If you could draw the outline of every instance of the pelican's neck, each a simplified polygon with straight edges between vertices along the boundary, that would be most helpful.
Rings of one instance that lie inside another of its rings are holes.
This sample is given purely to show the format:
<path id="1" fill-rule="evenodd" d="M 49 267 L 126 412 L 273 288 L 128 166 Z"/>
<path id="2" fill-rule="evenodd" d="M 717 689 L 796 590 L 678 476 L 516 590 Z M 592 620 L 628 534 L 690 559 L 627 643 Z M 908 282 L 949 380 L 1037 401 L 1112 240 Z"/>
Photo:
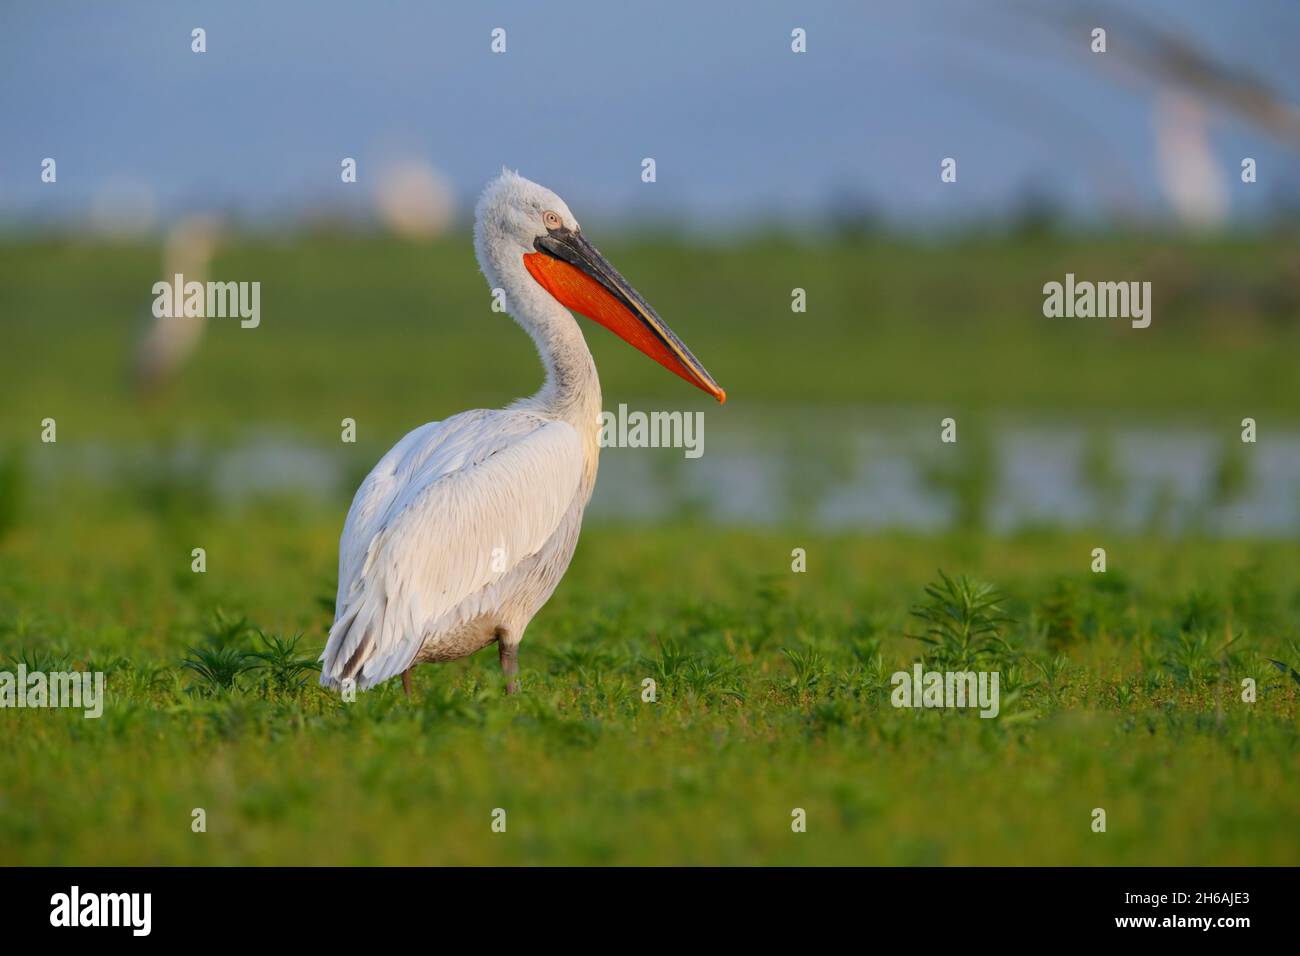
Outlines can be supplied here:
<path id="1" fill-rule="evenodd" d="M 506 296 L 507 310 L 533 340 L 545 369 L 545 382 L 536 394 L 520 403 L 536 409 L 549 416 L 567 421 L 584 434 L 597 431 L 601 406 L 601 393 L 596 368 L 582 332 L 573 316 L 531 277 L 520 258 L 517 269 L 502 270 L 501 279 Z"/>

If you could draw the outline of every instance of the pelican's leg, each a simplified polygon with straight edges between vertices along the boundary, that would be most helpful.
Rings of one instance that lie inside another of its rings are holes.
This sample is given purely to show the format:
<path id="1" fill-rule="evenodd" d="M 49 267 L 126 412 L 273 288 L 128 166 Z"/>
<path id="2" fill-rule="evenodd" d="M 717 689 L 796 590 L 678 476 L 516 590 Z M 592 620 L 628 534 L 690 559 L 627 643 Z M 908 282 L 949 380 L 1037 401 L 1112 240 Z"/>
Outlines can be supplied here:
<path id="1" fill-rule="evenodd" d="M 511 696 L 519 691 L 518 642 L 511 642 L 505 634 L 498 634 L 499 653 L 502 671 L 506 681 L 506 693 Z"/>
<path id="2" fill-rule="evenodd" d="M 413 664 L 412 667 L 408 667 L 402 674 L 402 682 L 405 695 L 409 700 L 411 694 L 411 672 L 413 668 Z"/>

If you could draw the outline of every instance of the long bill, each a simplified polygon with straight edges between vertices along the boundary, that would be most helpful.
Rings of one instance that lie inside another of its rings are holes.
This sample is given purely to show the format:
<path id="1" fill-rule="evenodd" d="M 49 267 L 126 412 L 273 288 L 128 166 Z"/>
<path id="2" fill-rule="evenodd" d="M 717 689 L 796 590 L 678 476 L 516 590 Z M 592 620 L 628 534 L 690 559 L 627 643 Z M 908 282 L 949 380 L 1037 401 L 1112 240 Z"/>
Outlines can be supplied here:
<path id="1" fill-rule="evenodd" d="M 564 306 L 602 325 L 666 368 L 723 403 L 726 399 L 726 393 L 684 344 L 640 295 L 580 232 L 562 226 L 535 240 L 534 247 L 539 251 L 524 255 L 525 265 L 531 275 Z"/>

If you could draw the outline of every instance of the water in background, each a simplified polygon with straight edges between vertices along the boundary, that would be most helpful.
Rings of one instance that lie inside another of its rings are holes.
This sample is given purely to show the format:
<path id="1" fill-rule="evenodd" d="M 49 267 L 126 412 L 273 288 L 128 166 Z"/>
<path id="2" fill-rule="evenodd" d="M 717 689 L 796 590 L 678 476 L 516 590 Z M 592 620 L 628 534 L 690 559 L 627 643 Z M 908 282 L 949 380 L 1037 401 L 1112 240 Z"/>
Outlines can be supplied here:
<path id="1" fill-rule="evenodd" d="M 979 426 L 959 422 L 956 444 L 939 442 L 941 414 L 783 409 L 747 413 L 730 409 L 706 411 L 702 456 L 690 460 L 674 448 L 605 448 L 588 518 L 656 523 L 680 517 L 730 525 L 809 525 L 824 530 L 903 529 L 937 531 L 960 527 L 1002 533 L 1042 527 L 1087 527 L 1229 536 L 1284 537 L 1300 532 L 1300 431 L 1262 432 L 1256 444 L 1241 443 L 1239 422 L 1224 422 L 1222 428 L 1123 424 L 1099 426 L 1068 420 L 988 419 Z M 38 485 L 49 488 L 67 480 L 107 484 L 143 483 L 145 494 L 165 493 L 168 484 L 198 484 L 215 507 L 236 507 L 260 498 L 294 496 L 338 503 L 341 519 L 355 487 L 384 449 L 345 445 L 312 445 L 295 435 L 262 428 L 221 449 L 179 440 L 166 448 L 87 446 L 31 462 Z"/>

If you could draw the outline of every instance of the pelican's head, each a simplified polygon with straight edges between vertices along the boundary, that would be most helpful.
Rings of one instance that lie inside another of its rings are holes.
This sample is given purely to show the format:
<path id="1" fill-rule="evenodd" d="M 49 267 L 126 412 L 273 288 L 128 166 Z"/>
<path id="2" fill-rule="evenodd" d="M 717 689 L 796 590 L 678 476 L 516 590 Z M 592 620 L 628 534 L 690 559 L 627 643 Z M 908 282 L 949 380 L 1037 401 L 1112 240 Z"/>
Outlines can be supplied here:
<path id="1" fill-rule="evenodd" d="M 484 192 L 476 208 L 475 245 L 479 262 L 490 281 L 521 261 L 532 279 L 562 305 L 604 326 L 655 361 L 723 403 L 727 394 L 653 309 L 586 238 L 566 204 L 555 193 L 506 169 Z"/>

